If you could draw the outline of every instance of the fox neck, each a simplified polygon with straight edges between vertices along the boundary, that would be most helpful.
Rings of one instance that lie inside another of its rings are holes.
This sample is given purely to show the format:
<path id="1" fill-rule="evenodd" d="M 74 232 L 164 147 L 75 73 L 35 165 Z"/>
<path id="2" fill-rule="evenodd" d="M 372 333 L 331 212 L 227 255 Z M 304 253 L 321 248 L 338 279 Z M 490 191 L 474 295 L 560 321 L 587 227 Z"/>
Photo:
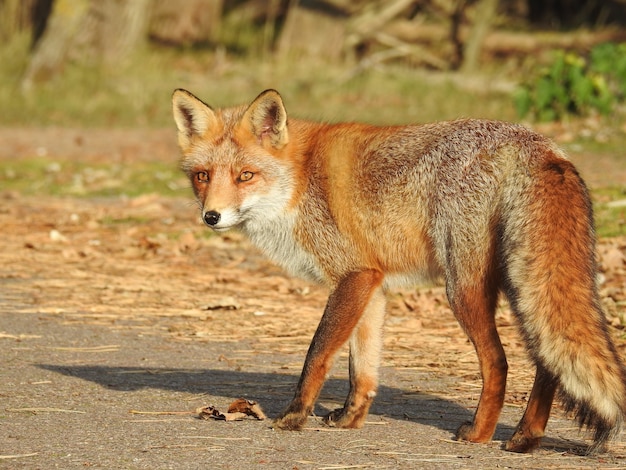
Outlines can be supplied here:
<path id="1" fill-rule="evenodd" d="M 285 212 L 283 216 L 270 219 L 261 219 L 249 220 L 241 226 L 241 230 L 249 239 L 255 245 L 271 259 L 291 274 L 319 283 L 323 282 L 324 278 L 323 274 L 315 259 L 309 252 L 305 251 L 295 236 L 295 230 L 297 217 L 295 209 Z"/>

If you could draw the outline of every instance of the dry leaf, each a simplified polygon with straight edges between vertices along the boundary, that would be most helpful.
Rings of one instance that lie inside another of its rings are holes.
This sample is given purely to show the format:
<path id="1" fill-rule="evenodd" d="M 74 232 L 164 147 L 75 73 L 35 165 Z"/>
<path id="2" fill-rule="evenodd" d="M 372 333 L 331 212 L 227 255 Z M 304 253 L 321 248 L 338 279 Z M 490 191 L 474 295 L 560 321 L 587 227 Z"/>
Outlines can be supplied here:
<path id="1" fill-rule="evenodd" d="M 221 309 L 228 310 L 237 310 L 241 308 L 241 305 L 234 297 L 228 296 L 212 301 L 206 306 L 206 310 L 217 310 Z"/>
<path id="2" fill-rule="evenodd" d="M 616 246 L 609 246 L 599 250 L 601 257 L 601 263 L 602 267 L 606 270 L 615 270 L 624 267 L 626 260 L 626 256 L 621 249 Z"/>
<path id="3" fill-rule="evenodd" d="M 242 420 L 248 416 L 250 416 L 260 420 L 266 419 L 266 415 L 256 401 L 248 400 L 241 397 L 230 404 L 227 412 L 223 412 L 221 411 L 213 405 L 197 408 L 196 412 L 200 418 L 205 420 L 212 419 L 228 421 L 235 421 Z"/>
<path id="4" fill-rule="evenodd" d="M 265 414 L 258 403 L 254 401 L 245 399 L 243 398 L 239 398 L 231 403 L 228 409 L 228 412 L 237 412 L 244 413 L 249 416 L 251 416 L 259 420 L 263 420 L 267 418 Z"/>
<path id="5" fill-rule="evenodd" d="M 197 408 L 196 411 L 200 418 L 205 420 L 212 419 L 230 421 L 242 420 L 248 416 L 244 413 L 236 413 L 226 412 L 226 413 L 219 411 L 214 405 L 209 405 L 209 406 Z"/>

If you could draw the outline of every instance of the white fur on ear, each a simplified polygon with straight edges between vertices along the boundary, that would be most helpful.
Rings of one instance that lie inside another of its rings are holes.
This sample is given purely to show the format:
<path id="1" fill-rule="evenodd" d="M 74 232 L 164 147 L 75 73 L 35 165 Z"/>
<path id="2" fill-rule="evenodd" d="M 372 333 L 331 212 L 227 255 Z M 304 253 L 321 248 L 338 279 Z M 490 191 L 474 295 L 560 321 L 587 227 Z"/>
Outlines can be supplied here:
<path id="1" fill-rule="evenodd" d="M 217 124 L 217 120 L 214 111 L 206 104 L 191 93 L 183 89 L 176 89 L 172 95 L 173 114 L 178 130 L 178 138 L 179 144 L 182 149 L 186 149 L 189 145 L 192 137 L 196 135 L 202 135 L 210 128 Z"/>
<path id="2" fill-rule="evenodd" d="M 244 123 L 247 123 L 251 131 L 261 143 L 264 136 L 268 136 L 273 147 L 278 149 L 284 147 L 288 142 L 287 119 L 287 113 L 280 95 L 276 90 L 269 89 L 261 93 L 251 104 L 246 111 L 243 117 Z"/>

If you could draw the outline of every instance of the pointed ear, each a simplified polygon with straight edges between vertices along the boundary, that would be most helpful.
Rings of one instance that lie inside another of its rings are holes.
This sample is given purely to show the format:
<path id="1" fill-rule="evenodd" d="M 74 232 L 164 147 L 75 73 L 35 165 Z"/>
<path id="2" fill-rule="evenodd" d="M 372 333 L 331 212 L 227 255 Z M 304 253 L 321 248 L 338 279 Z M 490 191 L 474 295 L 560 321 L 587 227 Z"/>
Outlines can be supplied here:
<path id="1" fill-rule="evenodd" d="M 172 95 L 173 114 L 178 130 L 178 141 L 182 150 L 187 149 L 191 142 L 192 137 L 202 135 L 209 129 L 217 126 L 217 119 L 213 110 L 206 104 L 189 92 L 182 89 L 176 89 Z"/>
<path id="2" fill-rule="evenodd" d="M 241 122 L 248 127 L 261 143 L 266 135 L 269 139 L 271 144 L 275 149 L 279 149 L 285 146 L 288 142 L 287 119 L 287 114 L 281 96 L 277 91 L 269 89 L 261 93 L 252 103 L 245 112 Z"/>

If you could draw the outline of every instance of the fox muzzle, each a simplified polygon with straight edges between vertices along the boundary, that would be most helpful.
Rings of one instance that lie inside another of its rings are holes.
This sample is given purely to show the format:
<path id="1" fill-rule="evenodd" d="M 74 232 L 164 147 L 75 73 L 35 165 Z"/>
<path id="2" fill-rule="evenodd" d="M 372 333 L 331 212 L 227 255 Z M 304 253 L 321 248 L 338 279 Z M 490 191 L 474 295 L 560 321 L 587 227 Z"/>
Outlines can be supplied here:
<path id="1" fill-rule="evenodd" d="M 203 217 L 204 222 L 209 226 L 212 227 L 219 223 L 221 217 L 220 213 L 213 210 L 210 210 L 205 213 Z"/>

